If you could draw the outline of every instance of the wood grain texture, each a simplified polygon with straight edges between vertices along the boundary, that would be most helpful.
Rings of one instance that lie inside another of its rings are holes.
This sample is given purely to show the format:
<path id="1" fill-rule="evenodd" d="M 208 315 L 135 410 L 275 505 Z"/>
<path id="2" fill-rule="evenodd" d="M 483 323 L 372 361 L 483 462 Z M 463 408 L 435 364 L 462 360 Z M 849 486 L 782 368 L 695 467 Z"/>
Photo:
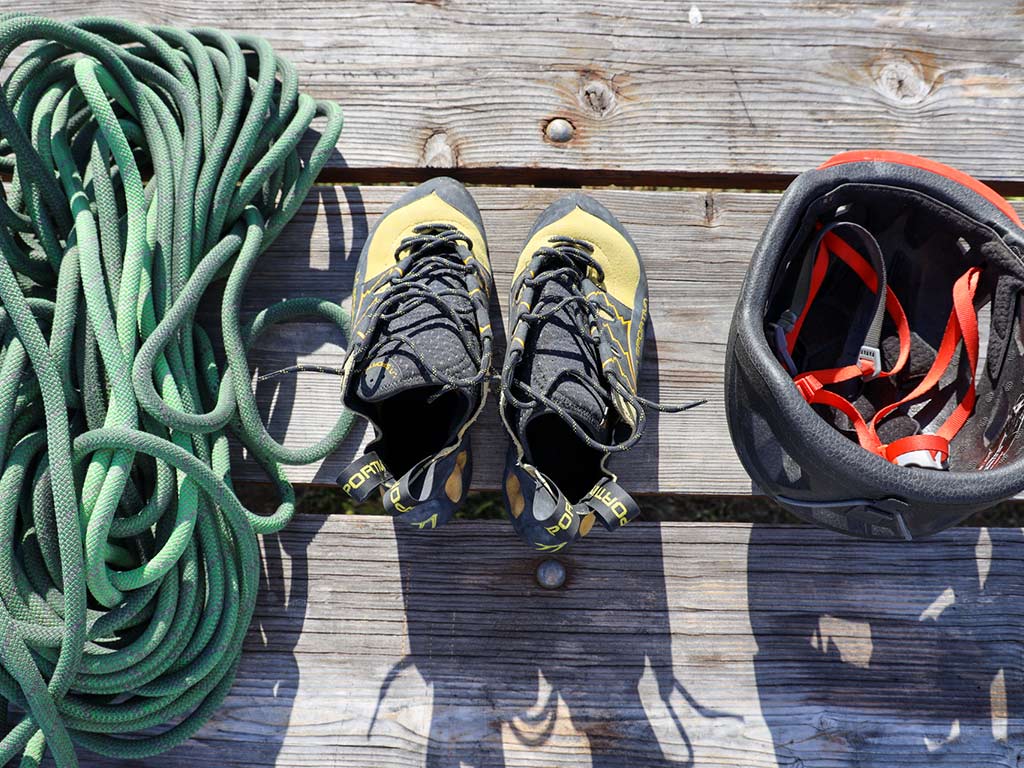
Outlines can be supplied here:
<path id="1" fill-rule="evenodd" d="M 776 195 L 681 192 L 666 193 L 605 190 L 593 193 L 619 217 L 632 233 L 645 260 L 650 285 L 651 321 L 640 391 L 644 396 L 672 403 L 705 398 L 709 403 L 683 415 L 660 415 L 651 410 L 647 434 L 638 446 L 613 462 L 631 490 L 707 493 L 750 493 L 750 482 L 734 454 L 726 428 L 722 398 L 725 344 L 736 296 L 757 238 L 777 200 Z M 321 295 L 338 300 L 349 295 L 359 248 L 379 213 L 403 192 L 402 188 L 324 186 L 316 188 L 289 228 L 262 260 L 248 287 L 246 310 L 253 310 L 287 296 Z M 311 442 L 327 431 L 329 419 L 340 409 L 339 380 L 328 375 L 305 374 L 262 382 L 257 390 L 273 432 L 292 445 Z M 507 316 L 506 303 L 512 268 L 534 218 L 564 190 L 474 188 L 488 234 L 501 309 L 491 314 L 496 321 Z M 260 340 L 250 359 L 264 372 L 302 361 L 340 365 L 343 358 L 340 335 L 320 324 L 294 324 Z M 475 487 L 498 487 L 507 441 L 492 400 L 474 431 Z M 292 467 L 289 475 L 299 481 L 330 482 L 353 457 L 364 432 L 362 420 L 349 444 L 321 466 Z M 260 478 L 257 466 L 239 476 Z"/>
<path id="2" fill-rule="evenodd" d="M 957 529 L 913 546 L 866 543 L 811 529 L 687 524 L 635 524 L 614 534 L 596 532 L 565 558 L 568 587 L 550 592 L 535 586 L 533 561 L 504 522 L 462 522 L 426 535 L 393 528 L 382 518 L 300 516 L 283 534 L 264 540 L 266 578 L 236 685 L 216 717 L 195 739 L 156 759 L 118 763 L 126 768 L 193 766 L 338 766 L 342 768 L 625 766 L 900 768 L 904 766 L 1015 767 L 1024 745 L 1024 685 L 1020 649 L 1024 620 L 1020 575 L 1024 538 L 1020 530 Z M 83 766 L 114 765 L 87 756 Z"/>
<path id="3" fill-rule="evenodd" d="M 733 450 L 724 418 L 723 381 L 727 335 L 738 291 L 757 240 L 777 202 L 779 195 L 723 192 L 656 192 L 598 190 L 591 192 L 621 219 L 634 237 L 648 268 L 651 316 L 640 394 L 669 403 L 706 398 L 709 403 L 682 415 L 661 415 L 651 410 L 647 434 L 633 450 L 612 460 L 628 488 L 637 492 L 748 494 L 752 486 Z M 398 187 L 318 186 L 291 224 L 261 261 L 249 285 L 245 309 L 249 312 L 289 296 L 320 295 L 338 300 L 349 295 L 359 249 L 376 218 L 405 189 Z M 306 373 L 262 382 L 257 391 L 273 433 L 290 445 L 309 444 L 324 434 L 340 409 L 339 380 L 329 376 Z M 506 303 L 512 268 L 535 216 L 565 190 L 479 187 L 472 190 L 484 216 L 501 309 L 491 313 L 496 322 L 507 316 Z M 298 324 L 282 327 L 257 343 L 250 360 L 264 372 L 303 361 L 340 365 L 343 359 L 341 335 L 319 324 Z M 474 487 L 498 488 L 507 442 L 492 399 L 474 430 Z M 289 468 L 289 476 L 300 482 L 330 483 L 352 458 L 366 434 L 361 421 L 345 447 L 322 464 Z M 240 478 L 260 479 L 260 468 L 252 464 L 241 466 Z"/>
<path id="4" fill-rule="evenodd" d="M 263 35 L 298 66 L 305 91 L 341 102 L 349 117 L 334 168 L 356 181 L 416 178 L 415 168 L 458 168 L 471 178 L 522 184 L 523 177 L 565 183 L 564 178 L 618 180 L 647 184 L 723 175 L 772 184 L 771 175 L 793 175 L 844 149 L 879 146 L 926 154 L 993 181 L 1024 181 L 1024 70 L 1020 67 L 1024 14 L 1016 0 L 924 2 L 757 0 L 589 0 L 582 2 L 479 0 L 274 0 L 256 3 L 246 0 L 24 0 L 17 9 L 69 18 L 101 14 L 182 26 L 207 25 Z M 544 130 L 553 118 L 567 119 L 575 129 L 568 143 L 549 141 Z"/>

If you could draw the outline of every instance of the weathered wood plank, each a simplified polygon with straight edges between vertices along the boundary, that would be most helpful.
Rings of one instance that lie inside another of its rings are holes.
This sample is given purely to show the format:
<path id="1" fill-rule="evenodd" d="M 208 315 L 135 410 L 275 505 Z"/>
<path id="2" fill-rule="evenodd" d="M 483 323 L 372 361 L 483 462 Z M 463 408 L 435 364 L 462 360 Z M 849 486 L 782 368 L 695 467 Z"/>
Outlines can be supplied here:
<path id="1" fill-rule="evenodd" d="M 686 414 L 665 416 L 652 412 L 646 437 L 630 452 L 613 460 L 628 487 L 636 491 L 749 494 L 752 485 L 734 453 L 726 428 L 722 398 L 726 337 L 737 294 L 755 244 L 779 197 L 773 193 L 593 191 L 632 232 L 648 268 L 651 302 L 651 330 L 641 382 L 641 395 L 670 402 L 706 397 L 708 404 Z M 367 232 L 381 211 L 402 193 L 402 187 L 317 186 L 294 221 L 260 263 L 248 289 L 247 309 L 253 311 L 283 297 L 319 294 L 336 299 L 350 294 L 355 262 Z M 303 374 L 264 382 L 258 390 L 273 431 L 289 445 L 308 444 L 325 433 L 339 403 L 338 380 L 324 375 Z M 487 229 L 503 319 L 512 267 L 536 214 L 565 191 L 547 189 L 474 187 Z M 340 365 L 343 358 L 340 337 L 322 326 L 297 324 L 268 335 L 256 348 L 251 359 L 267 371 L 303 361 Z M 475 487 L 497 488 L 507 440 L 492 402 L 474 431 Z M 360 427 L 344 449 L 320 466 L 290 467 L 289 475 L 298 481 L 330 483 L 351 459 L 365 430 Z M 249 465 L 240 476 L 259 479 L 259 468 Z"/>
<path id="2" fill-rule="evenodd" d="M 810 529 L 688 524 L 636 524 L 613 535 L 598 532 L 567 557 L 568 588 L 544 592 L 533 581 L 535 563 L 503 522 L 460 523 L 428 535 L 396 531 L 382 518 L 300 516 L 282 535 L 265 539 L 266 580 L 236 686 L 215 719 L 193 740 L 144 766 L 340 766 L 391 768 L 481 766 L 792 766 L 886 768 L 909 766 L 1016 766 L 1024 745 L 1024 683 L 1020 647 L 1024 629 L 1024 596 L 1020 584 L 1024 537 L 1019 530 L 958 529 L 914 546 L 865 543 Z M 113 765 L 87 758 L 84 766 Z"/>
<path id="3" fill-rule="evenodd" d="M 17 9 L 66 17 L 107 13 L 153 23 L 214 26 L 264 35 L 298 66 L 304 90 L 340 101 L 349 118 L 334 168 L 345 168 L 345 181 L 412 179 L 408 169 L 457 166 L 475 179 L 503 183 L 519 181 L 510 171 L 564 183 L 566 174 L 544 169 L 571 169 L 575 178 L 631 180 L 640 184 L 660 183 L 636 175 L 654 172 L 675 180 L 702 175 L 766 176 L 798 173 L 842 149 L 881 146 L 927 154 L 989 179 L 1024 181 L 1024 134 L 1014 128 L 1024 122 L 1024 72 L 1019 65 L 1024 16 L 1015 0 L 979 4 L 971 0 L 925 3 L 718 0 L 693 4 L 670 0 L 591 0 L 564 4 L 538 0 L 416 0 L 412 2 L 277 0 L 255 4 L 241 0 L 90 0 L 25 0 Z M 575 129 L 571 141 L 557 144 L 546 137 L 545 128 L 552 118 L 568 119 Z"/>
<path id="4" fill-rule="evenodd" d="M 705 397 L 709 403 L 684 415 L 660 416 L 653 411 L 644 441 L 616 462 L 631 489 L 712 493 L 750 493 L 750 482 L 736 459 L 726 430 L 722 400 L 722 376 L 726 337 L 738 289 L 759 233 L 776 202 L 776 195 L 681 192 L 673 193 L 602 191 L 594 193 L 631 229 L 645 260 L 650 281 L 651 319 L 641 394 L 670 403 Z M 367 231 L 382 210 L 401 194 L 403 188 L 318 186 L 281 239 L 263 259 L 249 286 L 247 308 L 253 310 L 291 295 L 323 295 L 337 300 L 350 294 L 355 262 Z M 309 443 L 326 432 L 329 417 L 339 409 L 338 379 L 314 373 L 262 382 L 258 390 L 273 429 L 290 445 Z M 475 188 L 474 195 L 483 210 L 503 319 L 512 268 L 535 216 L 564 190 Z M 251 359 L 267 371 L 305 360 L 337 365 L 343 360 L 339 335 L 320 325 L 296 324 L 269 334 L 255 349 Z M 474 431 L 475 486 L 493 488 L 499 484 L 507 439 L 492 402 Z M 289 475 L 300 481 L 331 482 L 351 459 L 364 429 L 360 421 L 359 436 L 322 466 L 292 467 Z M 246 477 L 259 478 L 259 468 L 252 465 Z"/>

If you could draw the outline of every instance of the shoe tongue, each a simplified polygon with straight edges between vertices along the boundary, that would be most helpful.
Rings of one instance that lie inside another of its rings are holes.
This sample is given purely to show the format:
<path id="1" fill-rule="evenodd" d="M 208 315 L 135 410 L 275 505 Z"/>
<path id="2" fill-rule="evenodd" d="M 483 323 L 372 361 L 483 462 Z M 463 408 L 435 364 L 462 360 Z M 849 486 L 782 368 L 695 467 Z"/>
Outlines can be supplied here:
<path id="1" fill-rule="evenodd" d="M 390 339 L 382 345 L 374 357 L 366 362 L 358 379 L 357 394 L 360 399 L 373 403 L 382 401 L 407 390 L 429 386 L 441 386 L 446 383 L 436 374 L 441 373 L 450 378 L 469 378 L 478 371 L 460 335 L 460 331 L 466 332 L 436 305 L 424 301 L 414 304 L 408 311 L 382 323 L 380 339 Z M 452 296 L 441 298 L 454 309 L 468 309 L 468 299 Z M 434 292 L 453 287 L 442 280 L 425 280 L 424 284 Z M 468 341 L 479 355 L 479 340 L 476 334 L 468 333 Z M 415 353 L 411 350 L 408 340 L 414 345 Z"/>
<path id="2" fill-rule="evenodd" d="M 575 422 L 590 436 L 602 442 L 607 442 L 610 437 L 610 430 L 606 416 L 606 404 L 588 387 L 583 385 L 576 377 L 581 375 L 603 390 L 599 368 L 592 344 L 580 336 L 577 321 L 584 329 L 589 321 L 586 314 L 577 303 L 567 305 L 550 318 L 538 324 L 528 338 L 522 369 L 527 372 L 524 382 L 571 414 Z M 556 280 L 544 282 L 540 295 L 535 298 L 534 304 L 542 300 L 549 307 L 572 293 L 564 284 Z M 526 445 L 525 433 L 528 426 L 534 419 L 556 413 L 542 402 L 521 411 L 519 421 L 519 434 L 521 442 Z"/>

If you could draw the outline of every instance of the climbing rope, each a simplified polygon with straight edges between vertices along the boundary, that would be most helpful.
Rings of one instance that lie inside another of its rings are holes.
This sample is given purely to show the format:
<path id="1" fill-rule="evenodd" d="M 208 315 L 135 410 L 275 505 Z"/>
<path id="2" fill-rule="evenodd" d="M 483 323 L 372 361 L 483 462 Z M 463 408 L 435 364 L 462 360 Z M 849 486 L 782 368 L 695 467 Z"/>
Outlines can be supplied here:
<path id="1" fill-rule="evenodd" d="M 22 765 L 37 765 L 48 748 L 58 766 L 77 766 L 76 745 L 114 758 L 144 758 L 188 739 L 210 716 L 231 687 L 256 599 L 259 570 L 256 534 L 279 531 L 293 515 L 295 498 L 281 465 L 313 462 L 335 450 L 352 424 L 344 412 L 325 438 L 307 449 L 284 448 L 267 433 L 257 408 L 246 353 L 256 338 L 276 324 L 308 315 L 336 324 L 347 337 L 348 318 L 339 305 L 314 298 L 282 301 L 240 326 L 242 291 L 258 259 L 296 212 L 337 142 L 343 122 L 339 106 L 298 93 L 297 72 L 261 38 L 202 29 L 185 31 L 90 17 L 71 24 L 33 16 L 0 14 L 0 67 L 20 45 L 29 45 L 0 90 L 0 482 L 0 696 L 23 713 L 0 741 L 0 765 L 22 754 Z M 232 491 L 228 428 L 264 468 L 279 492 L 280 505 L 267 517 L 247 511 Z M 214 335 L 195 316 L 211 285 L 225 278 L 219 317 L 224 363 L 215 354 Z M 299 141 L 316 118 L 323 123 L 319 139 L 304 161 Z"/>

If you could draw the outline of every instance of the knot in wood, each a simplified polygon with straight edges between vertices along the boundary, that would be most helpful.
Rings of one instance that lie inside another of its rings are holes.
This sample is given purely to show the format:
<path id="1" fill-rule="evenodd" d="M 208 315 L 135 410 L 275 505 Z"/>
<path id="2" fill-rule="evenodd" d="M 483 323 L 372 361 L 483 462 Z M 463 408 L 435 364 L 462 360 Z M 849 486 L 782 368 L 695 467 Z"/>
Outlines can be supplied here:
<path id="1" fill-rule="evenodd" d="M 449 140 L 447 133 L 443 130 L 433 130 L 424 143 L 421 155 L 421 167 L 452 168 L 458 165 L 458 151 Z"/>
<path id="2" fill-rule="evenodd" d="M 615 105 L 615 93 L 607 84 L 599 80 L 591 80 L 584 85 L 582 93 L 583 102 L 587 107 L 599 116 L 603 116 L 610 112 Z"/>
<path id="3" fill-rule="evenodd" d="M 879 72 L 877 78 L 877 82 L 880 92 L 889 99 L 900 104 L 911 105 L 920 103 L 926 98 L 931 89 L 930 85 L 926 82 L 921 66 L 915 62 L 905 59 L 900 59 L 886 62 Z"/>

